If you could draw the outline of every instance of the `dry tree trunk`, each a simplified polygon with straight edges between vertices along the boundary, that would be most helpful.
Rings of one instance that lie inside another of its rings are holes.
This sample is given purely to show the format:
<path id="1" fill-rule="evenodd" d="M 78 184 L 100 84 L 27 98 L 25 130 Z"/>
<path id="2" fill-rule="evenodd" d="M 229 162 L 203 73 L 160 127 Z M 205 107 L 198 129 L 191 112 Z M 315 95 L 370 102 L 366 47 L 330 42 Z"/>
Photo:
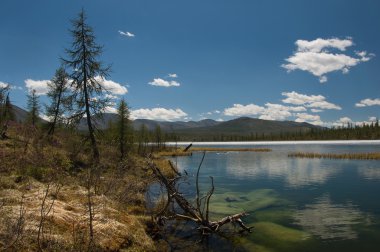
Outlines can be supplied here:
<path id="1" fill-rule="evenodd" d="M 163 225 L 166 219 L 176 219 L 189 220 L 194 222 L 198 225 L 198 229 L 202 236 L 219 232 L 221 227 L 226 224 L 230 223 L 239 225 L 241 229 L 240 232 L 252 232 L 253 227 L 247 227 L 241 219 L 243 217 L 249 215 L 244 212 L 231 215 L 215 221 L 211 221 L 209 218 L 209 208 L 210 200 L 214 192 L 214 188 L 213 177 L 210 177 L 211 181 L 211 188 L 205 196 L 201 197 L 200 196 L 199 184 L 198 184 L 200 169 L 202 165 L 205 155 L 204 153 L 200 164 L 197 171 L 196 180 L 196 205 L 194 206 L 185 198 L 182 195 L 179 191 L 176 183 L 183 178 L 179 173 L 175 178 L 169 179 L 163 175 L 159 168 L 155 165 L 148 156 L 148 167 L 152 170 L 155 177 L 165 186 L 167 193 L 167 201 L 165 205 L 155 216 L 158 224 Z M 169 207 L 175 204 L 183 211 L 182 212 L 176 211 L 168 216 L 169 209 L 175 209 Z"/>

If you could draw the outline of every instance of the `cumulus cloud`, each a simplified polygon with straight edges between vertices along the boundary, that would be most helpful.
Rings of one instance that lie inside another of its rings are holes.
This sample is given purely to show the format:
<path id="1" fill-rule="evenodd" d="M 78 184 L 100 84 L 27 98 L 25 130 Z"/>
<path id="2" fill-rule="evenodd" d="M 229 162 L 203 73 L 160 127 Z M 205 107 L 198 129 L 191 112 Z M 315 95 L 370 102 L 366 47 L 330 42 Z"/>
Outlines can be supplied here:
<path id="1" fill-rule="evenodd" d="M 243 105 L 241 104 L 233 104 L 233 107 L 227 108 L 224 111 L 224 115 L 229 116 L 240 116 L 257 115 L 262 113 L 265 109 L 264 107 L 258 106 L 254 104 Z"/>
<path id="2" fill-rule="evenodd" d="M 319 102 L 313 102 L 307 105 L 306 106 L 306 107 L 315 108 L 325 109 L 329 110 L 333 109 L 335 110 L 339 110 L 343 109 L 339 106 L 329 102 L 325 101 L 321 101 Z"/>
<path id="3" fill-rule="evenodd" d="M 362 121 L 355 121 L 348 117 L 343 117 L 335 121 L 331 122 L 326 122 L 325 124 L 326 126 L 341 127 L 346 127 L 350 125 L 360 126 L 361 127 L 365 125 L 371 125 L 371 124 L 376 122 L 377 120 L 377 118 L 372 116 L 367 118 L 369 119 L 368 120 Z"/>
<path id="4" fill-rule="evenodd" d="M 163 121 L 170 121 L 182 119 L 187 116 L 187 113 L 178 108 L 176 109 L 169 109 L 163 108 L 157 107 L 159 108 L 146 109 L 142 109 L 132 110 L 131 113 L 131 118 L 136 119 L 147 119 Z"/>
<path id="5" fill-rule="evenodd" d="M 106 106 L 104 110 L 105 113 L 110 113 L 117 114 L 117 109 L 113 106 Z"/>
<path id="6" fill-rule="evenodd" d="M 296 116 L 297 117 L 295 121 L 298 122 L 305 122 L 316 125 L 321 125 L 325 124 L 321 121 L 321 119 L 319 115 L 313 115 L 305 113 L 297 113 Z"/>
<path id="7" fill-rule="evenodd" d="M 126 32 L 119 30 L 118 33 L 123 36 L 131 37 L 135 37 L 135 34 L 132 33 L 127 31 Z"/>
<path id="8" fill-rule="evenodd" d="M 178 75 L 174 73 L 170 73 L 169 72 L 168 77 L 173 78 L 178 78 Z"/>
<path id="9" fill-rule="evenodd" d="M 23 88 L 19 86 L 11 85 L 8 83 L 7 83 L 0 81 L 0 88 L 3 88 L 8 87 L 13 90 L 22 90 Z"/>
<path id="10" fill-rule="evenodd" d="M 319 109 L 313 109 L 312 107 L 311 112 L 316 113 L 323 112 L 323 110 Z"/>
<path id="11" fill-rule="evenodd" d="M 310 108 L 319 109 L 330 109 L 341 110 L 341 107 L 335 104 L 328 102 L 327 102 L 325 97 L 321 95 L 310 95 L 300 94 L 294 91 L 290 92 L 283 92 L 282 95 L 286 97 L 286 98 L 282 100 L 282 102 L 290 104 L 299 105 L 303 105 Z"/>
<path id="12" fill-rule="evenodd" d="M 111 80 L 107 80 L 106 78 L 102 78 L 101 76 L 96 76 L 95 79 L 103 88 L 109 92 L 114 95 L 123 95 L 127 93 L 128 91 L 126 87 L 118 83 Z"/>
<path id="13" fill-rule="evenodd" d="M 48 91 L 48 82 L 49 84 L 50 80 L 36 80 L 28 79 L 24 81 L 25 83 L 26 88 L 30 91 L 33 90 L 35 90 L 37 95 L 46 95 Z"/>
<path id="14" fill-rule="evenodd" d="M 176 87 L 180 86 L 180 83 L 179 83 L 175 81 L 169 81 L 159 78 L 154 78 L 154 80 L 148 83 L 153 86 L 168 87 Z"/>
<path id="15" fill-rule="evenodd" d="M 362 100 L 358 103 L 355 104 L 356 107 L 364 107 L 371 106 L 380 105 L 380 98 L 372 99 L 367 98 L 367 99 Z"/>
<path id="16" fill-rule="evenodd" d="M 335 38 L 325 39 L 319 38 L 311 41 L 303 40 L 297 40 L 296 43 L 297 49 L 295 53 L 286 59 L 285 59 L 288 63 L 281 65 L 289 72 L 299 70 L 306 71 L 319 78 L 320 83 L 328 82 L 326 74 L 336 71 L 341 71 L 345 74 L 348 73 L 350 68 L 359 64 L 359 63 L 369 61 L 375 54 L 369 54 L 365 51 L 356 52 L 356 58 L 342 53 L 334 53 L 329 51 L 329 49 L 334 49 L 342 52 L 353 45 L 352 38 L 342 39 Z"/>
<path id="17" fill-rule="evenodd" d="M 0 81 L 0 88 L 4 88 L 10 85 L 6 83 Z"/>
<path id="18" fill-rule="evenodd" d="M 253 104 L 244 105 L 240 104 L 234 104 L 233 107 L 227 108 L 224 110 L 223 114 L 227 116 L 249 116 L 258 115 L 259 119 L 270 120 L 284 120 L 289 117 L 292 116 L 292 112 L 297 112 L 306 111 L 306 108 L 302 106 L 285 106 L 280 104 L 266 103 L 264 107 Z"/>

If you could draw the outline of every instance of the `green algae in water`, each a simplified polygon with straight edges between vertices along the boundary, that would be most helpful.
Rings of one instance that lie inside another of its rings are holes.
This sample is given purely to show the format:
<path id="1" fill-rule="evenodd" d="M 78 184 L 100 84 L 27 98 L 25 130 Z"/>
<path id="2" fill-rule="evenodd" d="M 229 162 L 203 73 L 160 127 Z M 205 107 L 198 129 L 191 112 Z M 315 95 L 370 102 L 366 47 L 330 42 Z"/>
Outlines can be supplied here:
<path id="1" fill-rule="evenodd" d="M 285 224 L 292 223 L 294 219 L 293 220 L 294 211 L 289 208 L 283 207 L 273 207 L 275 208 L 266 209 L 255 211 L 253 215 L 255 220 L 260 221 L 272 222 L 274 223 L 281 224 Z"/>
<path id="2" fill-rule="evenodd" d="M 275 191 L 271 189 L 258 189 L 260 190 L 255 190 L 248 193 L 234 192 L 228 192 L 220 194 L 216 194 L 212 196 L 211 201 L 210 211 L 215 214 L 220 214 L 229 215 L 241 212 L 252 212 L 261 209 L 277 206 L 281 206 L 289 204 L 289 202 L 285 200 L 281 199 Z"/>
<path id="3" fill-rule="evenodd" d="M 254 224 L 255 230 L 251 238 L 252 243 L 261 245 L 271 249 L 274 251 L 293 251 L 298 249 L 296 248 L 305 247 L 309 244 L 309 240 L 311 240 L 311 235 L 307 232 L 288 227 L 274 223 L 270 222 L 259 222 Z"/>

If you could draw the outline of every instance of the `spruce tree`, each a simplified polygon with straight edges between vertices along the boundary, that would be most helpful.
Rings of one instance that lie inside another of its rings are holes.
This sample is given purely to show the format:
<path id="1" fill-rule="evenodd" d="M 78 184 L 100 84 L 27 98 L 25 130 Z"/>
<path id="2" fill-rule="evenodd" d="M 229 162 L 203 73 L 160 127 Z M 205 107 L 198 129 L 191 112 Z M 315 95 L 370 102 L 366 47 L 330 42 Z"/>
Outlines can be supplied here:
<path id="1" fill-rule="evenodd" d="M 68 99 L 67 93 L 68 89 L 68 76 L 63 67 L 59 67 L 61 68 L 57 69 L 55 75 L 52 80 L 48 84 L 48 88 L 49 90 L 47 94 L 48 97 L 51 101 L 50 105 L 45 107 L 46 111 L 46 115 L 51 119 L 48 135 L 53 135 L 56 127 L 57 123 L 62 122 L 64 111 L 65 113 L 64 105 L 67 105 Z"/>
<path id="2" fill-rule="evenodd" d="M 2 124 L 5 120 L 4 116 L 6 108 L 6 99 L 8 95 L 9 87 L 9 85 L 0 85 L 0 123 Z"/>
<path id="3" fill-rule="evenodd" d="M 103 113 L 107 103 L 103 93 L 105 90 L 99 82 L 109 74 L 109 67 L 104 67 L 98 58 L 102 53 L 102 47 L 95 42 L 95 36 L 93 30 L 86 22 L 86 17 L 83 8 L 77 19 L 73 20 L 71 33 L 73 41 L 70 49 L 66 49 L 67 59 L 62 59 L 64 64 L 72 71 L 69 74 L 70 79 L 72 79 L 71 86 L 73 90 L 73 98 L 75 113 L 72 118 L 78 121 L 85 116 L 92 148 L 94 161 L 97 163 L 99 160 L 99 152 L 95 138 L 94 117 Z"/>
<path id="4" fill-rule="evenodd" d="M 39 117 L 40 106 L 39 103 L 38 96 L 36 93 L 36 89 L 35 91 L 34 89 L 30 91 L 27 97 L 28 115 L 28 122 L 29 122 L 35 127 L 38 121 Z"/>
<path id="5" fill-rule="evenodd" d="M 118 120 L 117 122 L 118 134 L 119 145 L 121 157 L 122 160 L 125 157 L 128 139 L 129 125 L 129 117 L 130 113 L 127 104 L 124 99 L 122 99 L 119 104 L 118 109 Z"/>

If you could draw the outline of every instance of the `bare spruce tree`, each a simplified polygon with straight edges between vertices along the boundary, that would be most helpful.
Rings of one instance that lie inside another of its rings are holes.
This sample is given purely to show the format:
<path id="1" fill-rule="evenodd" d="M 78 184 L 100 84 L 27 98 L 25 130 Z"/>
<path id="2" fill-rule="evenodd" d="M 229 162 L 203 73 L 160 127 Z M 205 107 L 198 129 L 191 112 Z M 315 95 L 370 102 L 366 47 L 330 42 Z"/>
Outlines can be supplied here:
<path id="1" fill-rule="evenodd" d="M 122 99 L 119 104 L 117 112 L 118 112 L 118 120 L 117 124 L 118 128 L 119 148 L 120 148 L 121 160 L 125 157 L 128 139 L 129 125 L 129 115 L 130 113 L 127 104 L 124 99 Z"/>
<path id="2" fill-rule="evenodd" d="M 48 135 L 53 135 L 56 127 L 57 123 L 62 122 L 64 111 L 65 113 L 64 105 L 67 105 L 68 101 L 67 90 L 68 92 L 68 76 L 63 67 L 58 68 L 53 78 L 48 84 L 48 88 L 49 90 L 47 94 L 48 97 L 51 101 L 50 105 L 45 107 L 46 111 L 46 115 L 51 119 L 50 127 L 49 128 Z"/>
<path id="3" fill-rule="evenodd" d="M 37 94 L 35 89 L 32 90 L 28 92 L 30 93 L 27 96 L 28 115 L 28 122 L 30 123 L 35 127 L 39 119 L 40 106 L 39 102 L 39 98 Z"/>
<path id="4" fill-rule="evenodd" d="M 86 22 L 86 16 L 83 8 L 77 19 L 72 21 L 72 30 L 70 30 L 73 41 L 70 49 L 66 49 L 67 59 L 62 59 L 64 64 L 71 70 L 68 76 L 72 79 L 71 86 L 73 90 L 73 100 L 75 108 L 75 113 L 72 118 L 79 120 L 86 116 L 86 120 L 93 153 L 93 158 L 96 163 L 99 161 L 99 152 L 95 136 L 95 131 L 93 118 L 103 113 L 107 103 L 103 93 L 105 91 L 100 82 L 104 78 L 108 75 L 110 68 L 108 67 L 104 67 L 102 63 L 98 58 L 102 53 L 102 47 L 95 42 L 95 36 L 93 30 Z"/>

